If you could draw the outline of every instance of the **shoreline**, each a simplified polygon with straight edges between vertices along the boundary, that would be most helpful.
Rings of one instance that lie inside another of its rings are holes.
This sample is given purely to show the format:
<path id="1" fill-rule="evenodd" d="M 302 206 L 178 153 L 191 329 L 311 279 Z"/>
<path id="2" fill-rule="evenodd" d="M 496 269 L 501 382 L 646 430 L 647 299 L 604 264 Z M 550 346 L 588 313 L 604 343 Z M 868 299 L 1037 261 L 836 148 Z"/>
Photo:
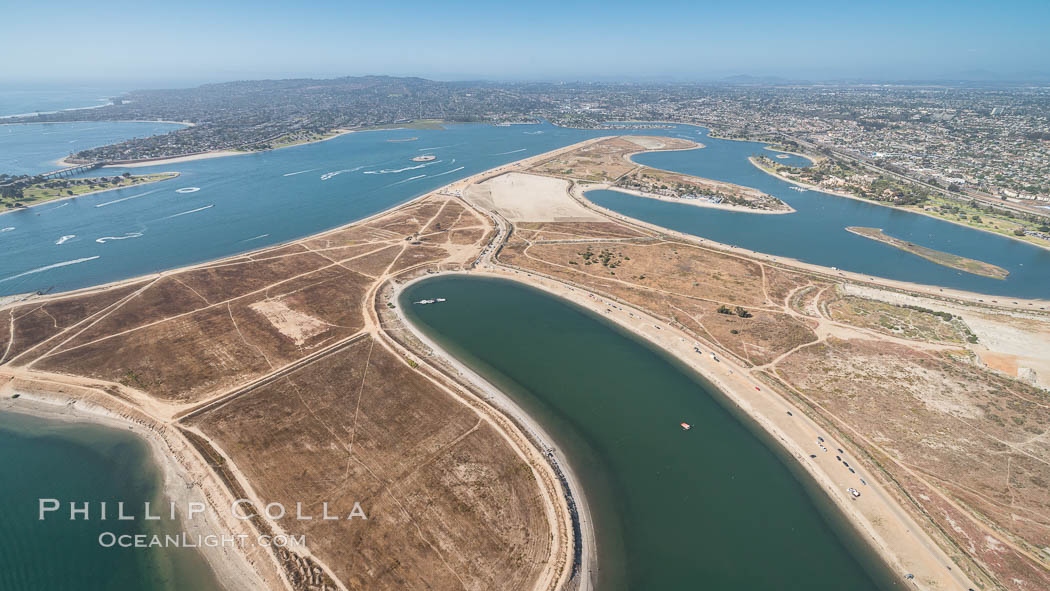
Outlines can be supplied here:
<path id="1" fill-rule="evenodd" d="M 673 198 L 615 186 L 606 184 L 593 186 L 586 189 L 587 191 L 596 190 L 608 190 L 621 192 L 645 198 L 690 205 L 698 207 L 731 211 L 741 213 L 771 215 L 779 215 L 796 213 L 795 209 L 785 202 L 781 200 L 788 210 L 767 210 L 722 203 L 714 203 L 698 199 Z"/>
<path id="2" fill-rule="evenodd" d="M 3 395 L 0 404 L 0 412 L 28 415 L 50 421 L 87 424 L 132 434 L 149 448 L 149 460 L 161 479 L 156 483 L 165 501 L 174 502 L 178 509 L 177 528 L 190 537 L 246 532 L 247 528 L 230 528 L 231 520 L 222 520 L 209 491 L 196 479 L 192 468 L 184 464 L 186 459 L 175 452 L 169 439 L 159 431 L 166 426 L 158 425 L 159 429 L 148 424 L 151 419 L 133 419 L 108 406 L 102 399 L 88 399 L 71 394 L 62 394 L 16 386 L 13 378 L 0 388 Z M 251 591 L 260 587 L 265 579 L 253 565 L 253 561 L 248 553 L 219 546 L 212 547 L 202 544 L 196 550 L 211 569 L 216 579 L 225 591 Z M 183 512 L 190 502 L 201 502 L 208 508 L 199 519 L 187 519 Z M 9 393 L 19 394 L 19 398 L 13 399 Z"/>
<path id="3" fill-rule="evenodd" d="M 175 171 L 167 171 L 163 172 L 149 173 L 152 174 L 170 174 L 174 176 L 146 181 L 125 186 L 108 188 L 84 193 L 40 201 L 24 207 L 10 208 L 0 210 L 0 215 L 21 211 L 27 211 L 39 206 L 82 197 L 123 189 L 127 189 L 156 183 L 174 179 L 179 177 L 182 173 Z"/>
<path id="4" fill-rule="evenodd" d="M 803 153 L 780 149 L 775 147 L 771 145 L 765 145 L 763 149 L 773 152 L 785 154 L 789 154 L 806 159 L 812 164 L 818 163 L 816 157 L 808 155 Z M 763 143 L 761 142 L 754 142 L 757 143 Z"/>
<path id="5" fill-rule="evenodd" d="M 955 220 L 934 215 L 924 210 L 908 208 L 884 203 L 860 197 L 842 192 L 825 189 L 806 183 L 784 177 L 754 162 L 753 157 L 747 158 L 751 164 L 763 172 L 780 180 L 809 190 L 834 196 L 852 199 L 870 204 L 929 217 L 934 219 L 953 224 L 973 230 L 984 232 L 1012 240 L 1046 250 L 1050 250 L 1050 245 L 1044 245 L 1026 240 L 1022 238 L 968 225 Z"/>
<path id="6" fill-rule="evenodd" d="M 137 168 L 179 163 L 214 158 L 261 153 L 323 142 L 357 131 L 350 129 L 332 130 L 333 135 L 318 139 L 262 150 L 244 150 L 230 149 L 218 150 L 175 156 L 134 160 L 123 163 L 106 164 L 101 168 Z M 54 161 L 56 165 L 66 167 L 79 165 L 84 163 L 71 162 L 64 157 Z M 164 121 L 150 121 L 128 120 L 132 122 L 168 123 L 187 125 L 191 128 L 197 124 L 186 122 Z"/>
<path id="7" fill-rule="evenodd" d="M 654 232 L 729 254 L 750 257 L 768 263 L 776 263 L 791 270 L 807 272 L 842 279 L 847 279 L 859 284 L 887 291 L 897 291 L 937 299 L 950 298 L 975 307 L 989 307 L 988 303 L 995 304 L 998 308 L 1034 312 L 1034 306 L 1043 311 L 1050 309 L 1050 297 L 1043 299 L 1014 297 L 1006 295 L 992 295 L 933 285 L 915 283 L 818 265 L 783 255 L 774 255 L 720 242 L 707 238 L 669 229 L 629 217 L 603 207 L 584 197 L 584 188 L 577 185 L 572 196 L 588 207 L 611 219 L 641 227 Z"/>
<path id="8" fill-rule="evenodd" d="M 889 245 L 900 250 L 920 257 L 936 264 L 964 272 L 989 278 L 1004 280 L 1010 273 L 1002 268 L 983 261 L 968 258 L 920 246 L 886 234 L 879 228 L 871 228 L 851 226 L 844 228 L 849 232 L 862 237 Z M 943 255 L 956 258 L 969 263 L 975 263 L 983 267 L 981 271 L 967 269 L 961 264 L 956 264 L 938 259 L 935 255 Z"/>
<path id="9" fill-rule="evenodd" d="M 955 564 L 885 488 L 878 474 L 869 474 L 868 492 L 880 500 L 877 513 L 873 518 L 862 512 L 844 492 L 849 483 L 841 471 L 818 466 L 807 460 L 808 455 L 803 446 L 806 441 L 813 442 L 820 433 L 836 446 L 845 447 L 800 409 L 760 380 L 751 377 L 748 369 L 732 361 L 733 357 L 704 339 L 698 339 L 708 350 L 719 350 L 722 361 L 716 362 L 697 356 L 691 347 L 697 339 L 667 322 L 618 299 L 593 292 L 584 287 L 502 263 L 493 263 L 482 270 L 470 274 L 508 279 L 540 290 L 586 309 L 602 319 L 615 324 L 647 344 L 656 348 L 699 375 L 715 389 L 733 413 L 740 413 L 763 431 L 759 438 L 773 441 L 781 451 L 790 455 L 795 461 L 789 464 L 782 456 L 782 460 L 795 473 L 799 467 L 808 477 L 807 492 L 813 485 L 834 502 L 837 513 L 841 515 L 850 528 L 893 574 L 919 572 L 938 581 L 948 571 L 952 577 L 964 576 L 958 568 L 947 571 L 943 567 Z M 892 522 L 895 543 L 891 544 L 873 528 L 873 520 L 885 527 L 887 520 Z M 922 546 L 908 552 L 895 550 L 901 543 Z M 928 555 L 922 565 L 913 563 L 922 549 Z M 790 435 L 798 432 L 799 423 L 804 423 L 804 436 Z M 715 373 L 715 369 L 730 370 L 723 376 Z M 584 296 L 594 293 L 594 300 Z M 602 313 L 608 308 L 615 312 Z M 795 416 L 785 414 L 790 410 Z"/>
<path id="10" fill-rule="evenodd" d="M 481 400 L 525 433 L 535 451 L 540 453 L 548 467 L 552 458 L 568 484 L 568 490 L 562 491 L 563 495 L 572 499 L 575 505 L 582 538 L 578 590 L 591 591 L 595 588 L 590 574 L 601 569 L 597 561 L 597 543 L 593 522 L 584 490 L 569 458 L 565 456 L 543 425 L 521 408 L 514 399 L 447 351 L 424 333 L 406 317 L 402 307 L 399 303 L 394 309 L 394 314 L 413 337 L 431 350 L 433 356 L 437 357 L 456 370 L 459 378 L 476 387 L 487 397 Z M 402 292 L 416 283 L 436 277 L 455 275 L 474 276 L 479 272 L 471 271 L 443 271 L 421 275 L 394 285 L 391 301 L 398 301 Z M 558 472 L 552 465 L 552 471 Z"/>
<path id="11" fill-rule="evenodd" d="M 529 271 L 498 263 L 499 267 L 464 273 L 468 275 L 505 279 L 539 290 L 584 309 L 601 320 L 615 325 L 643 343 L 665 354 L 710 384 L 720 403 L 750 426 L 749 430 L 774 452 L 793 473 L 803 472 L 810 481 L 801 483 L 816 505 L 819 501 L 810 488 L 818 490 L 833 504 L 832 508 L 865 545 L 898 580 L 904 577 L 902 573 L 919 572 L 928 577 L 942 577 L 947 571 L 954 577 L 962 574 L 960 569 L 944 570 L 943 565 L 955 565 L 944 552 L 888 493 L 877 474 L 870 474 L 865 492 L 879 500 L 878 513 L 873 517 L 867 515 L 845 494 L 846 478 L 831 459 L 823 458 L 832 468 L 826 468 L 810 461 L 803 445 L 822 434 L 831 445 L 845 447 L 799 408 L 758 380 L 749 377 L 747 370 L 724 355 L 718 363 L 698 356 L 691 349 L 695 339 L 665 321 L 622 301 L 598 294 L 592 299 L 584 296 L 593 292 Z M 873 518 L 883 525 L 893 517 L 901 523 L 893 532 L 900 541 L 916 543 L 932 555 L 940 555 L 938 560 L 915 564 L 916 554 L 897 551 L 898 545 L 890 542 L 872 527 Z M 613 302 L 622 309 L 612 314 L 601 312 Z M 699 341 L 709 350 L 721 350 L 704 341 Z M 921 536 L 913 535 L 914 531 L 924 532 Z M 756 392 L 757 383 L 764 388 Z M 783 454 L 791 456 L 790 464 Z"/>

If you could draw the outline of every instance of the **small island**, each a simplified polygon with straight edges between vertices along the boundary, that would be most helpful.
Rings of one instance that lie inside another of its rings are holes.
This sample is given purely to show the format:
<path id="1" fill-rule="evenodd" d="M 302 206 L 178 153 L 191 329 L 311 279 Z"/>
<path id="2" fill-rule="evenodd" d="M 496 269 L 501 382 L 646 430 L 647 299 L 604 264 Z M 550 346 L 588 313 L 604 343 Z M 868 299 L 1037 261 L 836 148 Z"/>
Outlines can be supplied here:
<path id="1" fill-rule="evenodd" d="M 992 264 L 935 250 L 889 236 L 877 228 L 853 227 L 845 227 L 850 232 L 874 240 L 885 243 L 904 251 L 914 254 L 937 264 L 973 274 L 996 279 L 1004 279 L 1010 274 L 1007 270 Z"/>

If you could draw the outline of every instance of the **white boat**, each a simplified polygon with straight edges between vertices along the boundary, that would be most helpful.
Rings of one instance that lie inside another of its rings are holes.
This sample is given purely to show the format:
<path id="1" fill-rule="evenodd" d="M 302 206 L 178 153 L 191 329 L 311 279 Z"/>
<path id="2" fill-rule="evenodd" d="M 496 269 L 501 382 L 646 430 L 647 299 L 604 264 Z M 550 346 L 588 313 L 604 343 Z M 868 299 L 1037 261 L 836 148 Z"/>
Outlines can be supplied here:
<path id="1" fill-rule="evenodd" d="M 436 300 L 434 301 L 441 303 L 439 302 L 444 302 L 447 300 L 444 298 L 436 298 Z"/>
<path id="2" fill-rule="evenodd" d="M 432 299 L 424 299 L 413 303 L 423 305 L 435 303 L 436 300 Z"/>

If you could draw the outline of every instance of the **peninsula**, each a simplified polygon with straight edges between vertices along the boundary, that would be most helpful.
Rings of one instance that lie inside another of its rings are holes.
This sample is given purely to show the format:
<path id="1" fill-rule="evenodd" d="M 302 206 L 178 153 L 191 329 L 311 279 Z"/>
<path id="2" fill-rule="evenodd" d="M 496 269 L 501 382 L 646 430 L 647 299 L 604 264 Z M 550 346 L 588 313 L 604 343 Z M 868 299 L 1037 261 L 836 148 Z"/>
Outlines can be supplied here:
<path id="1" fill-rule="evenodd" d="M 0 211 L 33 206 L 52 201 L 72 198 L 171 179 L 179 176 L 179 172 L 165 172 L 141 175 L 133 175 L 129 173 L 110 177 L 59 178 L 47 179 L 37 176 L 8 177 L 0 174 Z"/>
<path id="2" fill-rule="evenodd" d="M 879 228 L 847 227 L 847 231 L 872 240 L 879 241 L 899 249 L 916 255 L 938 264 L 965 272 L 998 279 L 1003 279 L 1009 275 L 1008 271 L 992 264 L 928 248 L 887 235 Z"/>

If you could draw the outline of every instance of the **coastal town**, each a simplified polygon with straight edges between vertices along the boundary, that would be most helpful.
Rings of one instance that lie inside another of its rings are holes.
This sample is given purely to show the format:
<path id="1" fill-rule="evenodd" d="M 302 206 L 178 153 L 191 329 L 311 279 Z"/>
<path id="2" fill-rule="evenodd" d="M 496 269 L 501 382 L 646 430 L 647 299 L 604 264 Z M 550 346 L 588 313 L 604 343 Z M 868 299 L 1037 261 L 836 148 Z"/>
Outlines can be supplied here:
<path id="1" fill-rule="evenodd" d="M 811 84 L 787 81 L 759 83 L 732 79 L 722 83 L 649 85 L 438 82 L 424 79 L 374 76 L 325 80 L 231 82 L 184 89 L 136 91 L 114 98 L 109 106 L 83 111 L 68 111 L 15 118 L 13 122 L 93 120 L 157 120 L 185 122 L 193 125 L 175 132 L 82 151 L 71 155 L 74 162 L 117 161 L 177 156 L 223 150 L 256 150 L 321 138 L 335 130 L 414 125 L 415 121 L 447 122 L 534 123 L 543 120 L 568 127 L 615 128 L 615 121 L 669 121 L 711 126 L 717 136 L 780 143 L 882 169 L 884 174 L 898 174 L 935 190 L 1023 205 L 1034 215 L 1050 215 L 1050 130 L 1050 91 L 1038 86 L 989 87 L 981 84 Z"/>

